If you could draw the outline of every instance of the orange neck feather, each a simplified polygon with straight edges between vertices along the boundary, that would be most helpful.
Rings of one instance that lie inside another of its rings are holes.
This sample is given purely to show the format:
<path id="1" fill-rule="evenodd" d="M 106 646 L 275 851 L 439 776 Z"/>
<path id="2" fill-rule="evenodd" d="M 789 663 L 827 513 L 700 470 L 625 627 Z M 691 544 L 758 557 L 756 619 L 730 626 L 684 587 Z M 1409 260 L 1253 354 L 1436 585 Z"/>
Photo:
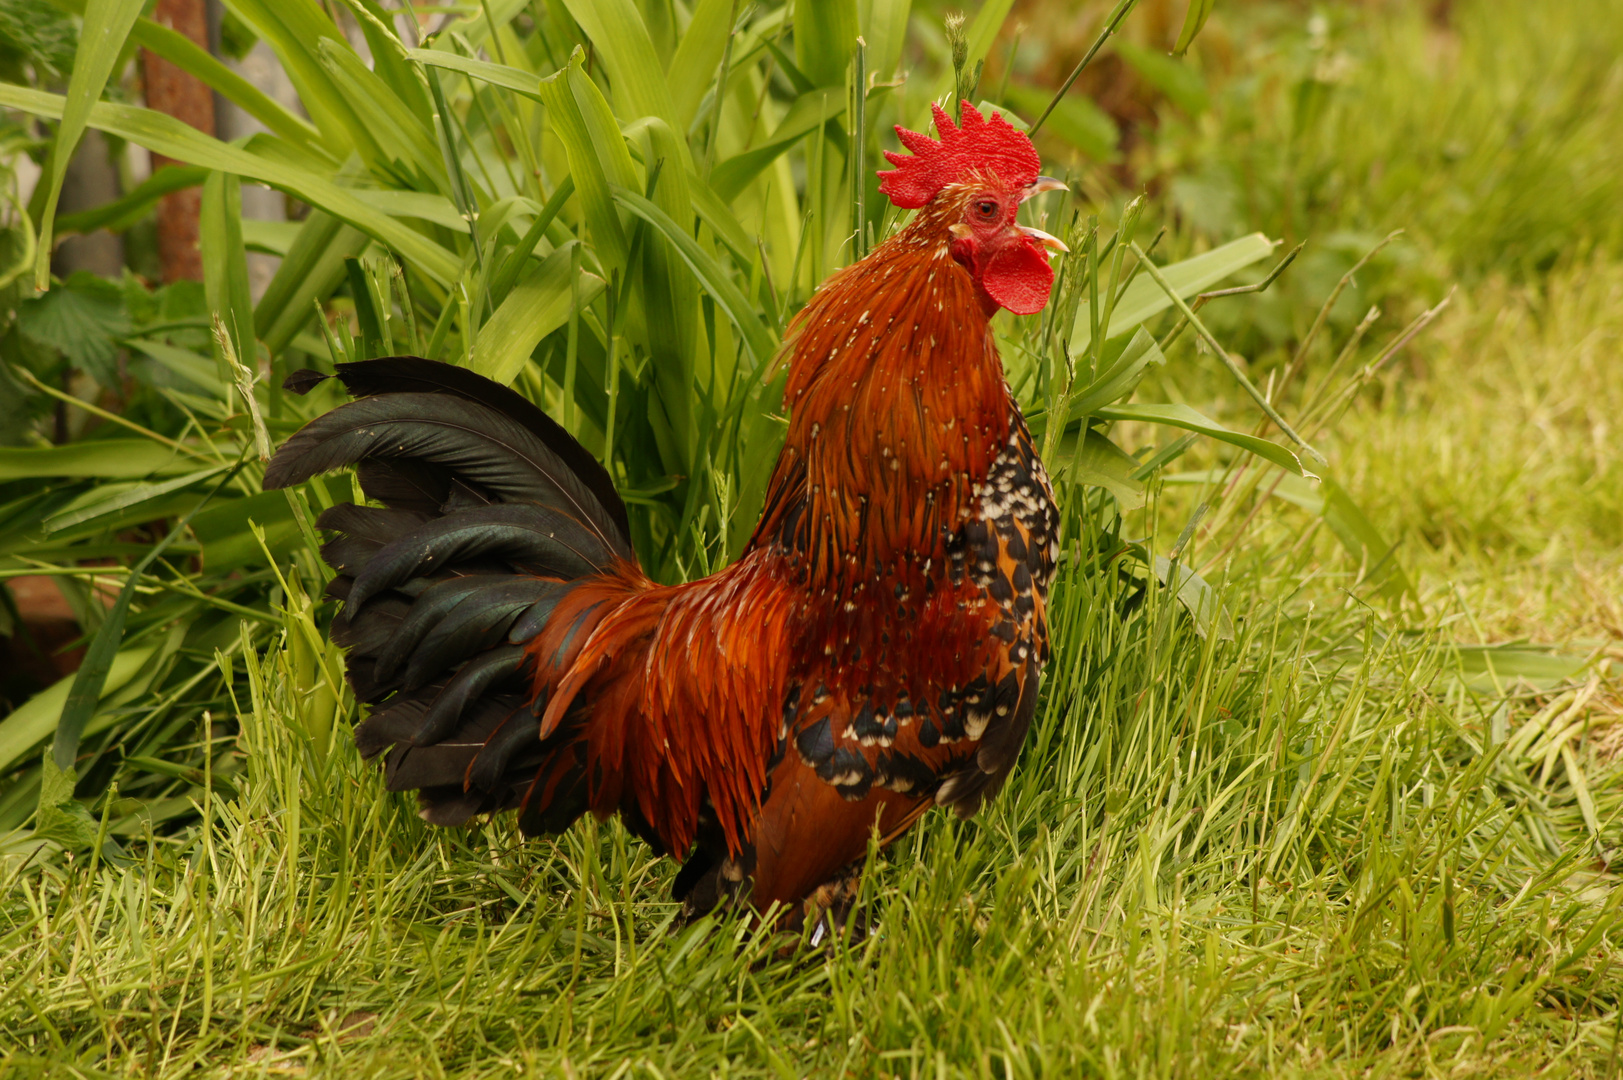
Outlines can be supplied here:
<path id="1" fill-rule="evenodd" d="M 945 537 L 969 515 L 974 485 L 983 479 L 1006 440 L 1014 408 L 993 341 L 987 305 L 971 275 L 950 256 L 947 226 L 957 208 L 938 199 L 905 229 L 861 261 L 831 278 L 798 316 L 790 333 L 789 375 L 784 398 L 792 416 L 778 476 L 804 470 L 807 505 L 800 523 L 811 581 L 842 596 L 887 570 L 907 578 L 927 576 L 926 562 L 933 559 L 939 573 Z"/>

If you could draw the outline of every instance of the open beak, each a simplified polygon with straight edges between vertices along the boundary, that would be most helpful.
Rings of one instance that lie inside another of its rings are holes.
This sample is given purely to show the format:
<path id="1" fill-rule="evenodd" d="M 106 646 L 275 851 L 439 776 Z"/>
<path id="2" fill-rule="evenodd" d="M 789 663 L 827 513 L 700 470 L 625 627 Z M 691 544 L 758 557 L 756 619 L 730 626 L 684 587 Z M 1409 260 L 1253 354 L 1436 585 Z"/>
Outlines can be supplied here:
<path id="1" fill-rule="evenodd" d="M 1027 237 L 1040 243 L 1045 247 L 1055 252 L 1066 253 L 1069 249 L 1059 238 L 1042 230 L 1026 226 L 1017 226 L 1017 231 Z"/>
<path id="2" fill-rule="evenodd" d="M 1029 185 L 1024 188 L 1022 195 L 1022 201 L 1046 192 L 1061 190 L 1068 191 L 1068 186 L 1056 179 L 1044 176 L 1039 176 Z"/>

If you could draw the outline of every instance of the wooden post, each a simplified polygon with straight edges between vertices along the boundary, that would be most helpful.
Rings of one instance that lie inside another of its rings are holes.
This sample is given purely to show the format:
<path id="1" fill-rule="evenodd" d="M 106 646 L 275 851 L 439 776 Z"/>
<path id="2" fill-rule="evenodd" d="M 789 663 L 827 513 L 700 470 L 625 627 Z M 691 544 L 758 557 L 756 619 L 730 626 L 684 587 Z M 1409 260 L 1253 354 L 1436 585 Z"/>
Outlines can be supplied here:
<path id="1" fill-rule="evenodd" d="M 165 284 L 180 280 L 201 280 L 203 276 L 199 239 L 201 189 L 192 187 L 162 196 L 157 209 L 157 230 L 159 254 Z M 149 51 L 142 50 L 142 70 L 147 106 L 175 117 L 212 137 L 216 132 L 213 93 L 204 83 L 175 65 Z M 206 0 L 157 0 L 152 16 L 155 21 L 186 36 L 205 49 L 209 47 Z M 151 156 L 154 170 L 176 164 L 173 160 L 155 153 Z"/>

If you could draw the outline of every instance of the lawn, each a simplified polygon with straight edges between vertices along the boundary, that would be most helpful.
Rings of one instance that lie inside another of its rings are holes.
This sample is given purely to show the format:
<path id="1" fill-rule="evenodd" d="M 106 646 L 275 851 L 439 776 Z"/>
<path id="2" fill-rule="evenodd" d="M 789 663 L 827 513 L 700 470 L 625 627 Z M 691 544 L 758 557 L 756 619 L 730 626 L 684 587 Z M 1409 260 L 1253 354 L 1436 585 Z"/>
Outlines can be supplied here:
<path id="1" fill-rule="evenodd" d="M 871 864 L 863 885 L 878 926 L 863 938 L 812 949 L 731 914 L 684 926 L 667 894 L 675 869 L 611 821 L 528 842 L 503 818 L 463 831 L 432 830 L 353 753 L 301 515 L 349 483 L 271 505 L 255 486 L 220 488 L 242 520 L 205 520 L 137 589 L 103 701 L 88 716 L 73 781 L 50 771 L 47 726 L 7 761 L 1 787 L 0 982 L 0 1075 L 1142 1077 L 1623 1076 L 1623 494 L 1623 85 L 1623 7 L 1593 0 L 1538 14 L 1480 0 L 1419 12 L 1394 4 L 1222 3 L 1182 63 L 1161 55 L 1185 5 L 1145 3 L 1081 79 L 1041 146 L 1091 201 L 1049 211 L 1076 253 L 1052 307 L 1070 313 L 1132 272 L 1129 237 L 1168 267 L 1256 231 L 1285 242 L 1236 268 L 1221 284 L 1256 283 L 1299 242 L 1307 247 L 1265 291 L 1210 299 L 1196 314 L 1326 464 L 1279 434 L 1206 343 L 1164 302 L 1135 336 L 1076 335 L 1071 360 L 1053 344 L 1056 314 L 1002 326 L 1013 378 L 1034 415 L 1067 415 L 1087 374 L 1153 347 L 1129 393 L 1050 433 L 1050 462 L 1065 457 L 1066 556 L 1053 595 L 1054 652 L 1036 725 L 1008 788 L 972 822 L 937 811 Z M 256 302 L 231 281 L 205 282 L 210 307 L 240 303 L 269 370 L 410 346 L 509 375 L 612 461 L 639 514 L 637 544 L 669 578 L 703 572 L 749 524 L 751 419 L 766 410 L 712 349 L 666 352 L 602 295 L 569 294 L 569 266 L 659 274 L 736 367 L 848 249 L 852 220 L 892 223 L 850 190 L 846 137 L 830 128 L 745 177 L 758 113 L 783 122 L 768 64 L 818 67 L 753 24 L 722 63 L 748 72 L 723 105 L 691 93 L 697 157 L 752 237 L 740 252 L 711 204 L 680 205 L 707 223 L 693 269 L 611 250 L 591 203 L 467 168 L 533 160 L 553 179 L 586 160 L 559 135 L 527 146 L 531 101 L 456 54 L 421 67 L 480 75 L 452 86 L 466 145 L 443 190 L 513 216 L 470 245 L 455 217 L 396 232 L 402 275 L 352 219 L 314 213 L 280 253 L 326 293 L 280 275 Z M 233 389 L 233 331 L 214 350 L 194 323 L 165 332 L 161 296 L 117 340 L 165 371 L 123 415 L 210 458 L 160 492 L 110 469 L 59 479 L 6 473 L 0 571 L 122 586 L 134 576 L 101 565 L 137 527 L 191 513 L 258 429 L 279 439 L 313 406 Z M 1032 120 L 1098 31 L 1103 9 L 1060 20 L 1052 3 L 1020 7 L 989 46 L 980 95 Z M 925 74 L 867 107 L 907 115 L 953 76 L 934 13 L 914 10 L 908 46 L 873 38 Z M 562 3 L 516 17 L 480 57 L 549 74 L 565 62 L 542 32 Z M 210 158 L 204 244 L 230 252 L 230 163 Z M 400 165 L 357 144 L 356 159 L 404 207 L 435 159 Z M 677 196 L 634 168 L 663 147 L 655 124 L 627 137 L 624 167 L 671 214 Z M 1227 427 L 1220 439 L 1152 423 L 1142 403 L 1190 406 Z M 533 298 L 534 337 L 499 320 L 514 296 Z M 328 49 L 324 78 L 376 88 Z M 1134 460 L 1124 464 L 1085 435 L 1087 416 Z M 462 303 L 424 268 L 475 286 Z M 301 198 L 330 210 L 339 198 L 309 182 Z M 1349 279 L 1356 262 L 1398 228 L 1406 230 Z M 408 106 L 415 86 L 376 64 Z M 49 111 L 7 87 L 6 106 Z M 25 741 L 4 718 L 0 750 Z M 317 107 L 312 147 L 332 135 Z M 543 88 L 547 117 L 570 105 Z M 661 363 L 692 376 L 673 390 Z"/>

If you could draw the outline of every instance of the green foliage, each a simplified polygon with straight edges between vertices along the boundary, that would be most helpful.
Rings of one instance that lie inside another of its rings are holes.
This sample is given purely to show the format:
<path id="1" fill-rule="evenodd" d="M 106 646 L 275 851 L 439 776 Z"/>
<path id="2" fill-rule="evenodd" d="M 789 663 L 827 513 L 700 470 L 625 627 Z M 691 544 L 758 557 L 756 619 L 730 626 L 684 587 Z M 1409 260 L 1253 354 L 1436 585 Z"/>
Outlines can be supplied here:
<path id="1" fill-rule="evenodd" d="M 1373 1071 L 1501 1075 L 1511 1067 L 1602 1077 L 1616 1039 L 1618 891 L 1581 842 L 1589 815 L 1610 830 L 1623 806 L 1618 764 L 1560 755 L 1572 692 L 1498 727 L 1477 723 L 1438 626 L 1392 636 L 1358 604 L 1295 617 L 1268 599 L 1307 570 L 1287 533 L 1261 544 L 1225 588 L 1236 615 L 1231 637 L 1199 636 L 1167 587 L 1095 569 L 1122 564 L 1094 510 L 1081 509 L 1087 529 L 1055 592 L 1056 655 L 1039 724 L 1009 788 L 971 824 L 938 812 L 869 869 L 865 887 L 879 930 L 853 944 L 806 950 L 731 916 L 681 928 L 664 893 L 675 870 L 615 824 L 585 824 L 551 843 L 521 842 L 505 819 L 460 832 L 430 829 L 341 744 L 333 721 L 338 663 L 296 575 L 285 580 L 290 604 L 267 635 L 241 647 L 240 735 L 190 777 L 203 828 L 142 842 L 143 862 L 127 868 L 37 857 L 0 902 L 0 927 L 29 991 L 0 997 L 0 1022 L 19 1064 L 71 1061 L 83 1069 L 232 1076 L 250 1067 L 382 1075 L 522 1069 L 542 1075 L 790 1075 L 1115 1075 L 1122 1062 L 1143 1061 L 1146 1075 L 1338 1076 Z M 29 852 L 4 857 L 12 874 Z"/>
<path id="2" fill-rule="evenodd" d="M 77 39 L 73 25 L 63 14 L 49 5 L 23 0 L 0 0 L 0 78 L 13 82 L 28 82 L 32 78 L 42 81 L 64 78 L 71 71 Z"/>
<path id="3" fill-rule="evenodd" d="M 1424 68 L 1420 25 L 1287 27 L 1279 79 L 1224 78 L 1198 42 L 1185 63 L 1118 39 L 1120 57 L 1168 102 L 1156 141 L 1122 146 L 1118 119 L 1078 93 L 1055 103 L 1040 136 L 1084 193 L 1120 162 L 1168 182 L 1163 202 L 1047 196 L 1027 212 L 1072 246 L 1044 315 L 995 323 L 1007 369 L 1061 490 L 1066 560 L 1054 593 L 1055 651 L 1037 731 L 1005 795 L 974 824 L 932 816 L 868 877 L 882 930 L 853 949 L 791 957 L 739 919 L 672 932 L 671 873 L 612 823 L 525 845 L 501 821 L 467 833 L 431 832 L 345 748 L 352 707 L 326 628 L 314 517 L 355 492 L 347 476 L 263 493 L 258 454 L 340 399 L 331 383 L 300 399 L 279 389 L 288 371 L 397 352 L 428 354 L 513 382 L 605 461 L 630 505 L 638 556 L 663 581 L 704 573 L 731 557 L 752 528 L 781 436 L 781 382 L 764 379 L 785 327 L 820 281 L 899 223 L 870 177 L 894 122 L 922 129 L 929 100 L 994 93 L 978 75 L 1011 4 L 987 2 L 946 48 L 905 0 L 795 5 L 564 0 L 462 6 L 419 41 L 368 0 L 341 9 L 367 40 L 368 61 L 316 0 L 227 0 L 228 26 L 276 52 L 310 119 L 294 115 L 173 31 L 137 17 L 127 37 L 191 71 L 270 129 L 231 146 L 133 106 L 0 85 L 0 103 L 50 121 L 69 115 L 182 161 L 109 206 L 56 220 L 56 232 L 131 225 L 174 185 L 203 185 L 207 282 L 159 289 L 72 277 L 37 298 L 9 284 L 1 359 L 0 580 L 45 573 L 61 585 L 96 661 L 0 717 L 0 933 L 27 993 L 0 995 L 0 1031 L 20 1062 L 212 1072 L 335 1064 L 348 1075 L 525 1069 L 586 1075 L 687 1073 L 912 1075 L 1325 1074 L 1601 1067 L 1616 1052 L 1616 902 L 1606 860 L 1618 844 L 1619 761 L 1584 736 L 1603 672 L 1593 654 L 1464 637 L 1451 600 L 1413 570 L 1438 545 L 1488 536 L 1492 550 L 1538 551 L 1538 512 L 1588 516 L 1561 535 L 1600 535 L 1619 519 L 1605 453 L 1562 457 L 1542 504 L 1522 505 L 1524 447 L 1477 402 L 1468 437 L 1512 449 L 1485 455 L 1493 498 L 1446 451 L 1456 370 L 1403 439 L 1336 438 L 1333 425 L 1363 388 L 1406 395 L 1395 359 L 1438 311 L 1374 345 L 1352 269 L 1410 211 L 1425 261 L 1399 245 L 1365 274 L 1405 305 L 1446 266 L 1546 268 L 1550 255 L 1596 239 L 1610 150 L 1603 50 L 1548 37 L 1570 59 L 1551 93 L 1526 92 L 1528 161 L 1437 159 L 1443 127 L 1481 133 L 1498 117 L 1469 87 L 1510 58 L 1523 15 L 1466 10 L 1492 40 L 1465 42 L 1447 79 Z M 272 184 L 310 209 L 286 227 L 240 221 L 240 182 Z M 1042 115 L 1051 95 L 1015 82 L 993 96 L 1020 123 Z M 255 246 L 284 256 L 259 300 L 248 295 L 244 256 Z M 88 31 L 115 29 L 118 4 L 83 5 Z M 1331 62 L 1344 41 L 1370 45 L 1352 74 Z M 1528 356 L 1506 366 L 1531 388 L 1548 365 Z M 1279 435 L 1254 398 L 1332 460 Z M 1561 385 L 1599 386 L 1590 352 Z M 1280 366 L 1248 365 L 1230 351 L 1262 344 Z M 31 233 L 17 220 L 6 241 L 32 265 Z M 1187 39 L 1213 5 L 1175 7 Z M 1268 238 L 1313 236 L 1299 262 Z M 1555 178 L 1567 202 L 1527 196 Z M 41 757 L 54 735 L 74 768 Z"/>
<path id="4" fill-rule="evenodd" d="M 1615 136 L 1623 117 L 1617 86 L 1623 77 L 1623 23 L 1613 0 L 1587 0 L 1555 6 L 1463 2 L 1450 4 L 1349 4 L 1307 9 L 1261 3 L 1222 7 L 1178 76 L 1202 75 L 1209 111 L 1155 69 L 1166 61 L 1130 45 L 1122 54 L 1172 105 L 1157 110 L 1158 131 L 1139 145 L 1132 167 L 1140 183 L 1167 183 L 1169 207 L 1184 225 L 1211 241 L 1256 228 L 1310 243 L 1304 266 L 1275 304 L 1274 325 L 1254 328 L 1271 345 L 1302 331 L 1283 320 L 1286 306 L 1316 297 L 1381 235 L 1401 227 L 1405 237 L 1365 273 L 1359 303 L 1347 303 L 1336 318 L 1350 327 L 1372 302 L 1417 307 L 1415 294 L 1436 294 L 1457 277 L 1473 283 L 1497 272 L 1531 280 L 1565 257 L 1593 246 L 1617 255 L 1623 248 L 1616 207 L 1623 204 L 1623 145 Z"/>
<path id="5" fill-rule="evenodd" d="M 28 343 L 58 353 L 63 361 L 91 376 L 100 386 L 115 386 L 117 379 L 117 362 L 120 340 L 128 335 L 131 328 L 125 298 L 118 284 L 82 270 L 49 292 L 18 305 L 17 330 Z"/>
<path id="6" fill-rule="evenodd" d="M 647 569 L 674 580 L 736 552 L 753 525 L 782 430 L 771 418 L 780 384 L 761 380 L 789 317 L 830 270 L 852 259 L 855 213 L 875 236 L 896 224 L 879 197 L 852 198 L 852 178 L 870 188 L 874 179 L 849 160 L 877 161 L 880 133 L 899 120 L 918 127 L 925 102 L 887 81 L 899 62 L 904 5 L 748 9 L 738 21 L 694 20 L 663 62 L 644 13 L 630 2 L 552 6 L 493 28 L 485 11 L 454 18 L 431 42 L 406 42 L 362 7 L 356 16 L 372 47 L 369 68 L 321 8 L 307 0 L 271 5 L 242 0 L 230 9 L 278 54 L 312 121 L 307 125 L 228 79 L 219 64 L 138 17 L 129 33 L 262 117 L 275 132 L 229 146 L 147 109 L 88 101 L 100 60 L 82 55 L 83 78 L 64 96 L 0 85 L 0 101 L 65 123 L 74 116 L 189 165 L 166 179 L 162 173 L 108 209 L 75 215 L 76 229 L 126 223 L 175 183 L 203 181 L 204 310 L 176 310 L 177 286 L 136 312 L 139 289 L 76 278 L 20 305 L 13 370 L 34 377 L 37 407 L 75 370 L 122 395 L 119 348 L 140 360 L 123 419 L 195 463 L 190 472 L 99 488 L 89 475 L 35 488 L 38 528 L 52 538 L 97 522 L 107 531 L 195 500 L 262 417 L 277 437 L 333 400 L 294 401 L 279 392 L 281 376 L 294 368 L 397 351 L 421 351 L 518 384 L 607 462 L 634 505 L 633 537 Z M 259 303 L 248 298 L 237 190 L 240 177 L 273 184 L 313 206 Z M 1007 327 L 1009 354 L 1031 412 L 1069 388 L 1075 373 L 1052 319 Z M 1184 296 L 1267 253 L 1261 241 L 1167 271 Z M 968 71 L 989 49 L 1003 9 L 992 5 L 962 31 L 958 66 Z M 236 354 L 266 377 L 247 399 L 201 316 L 219 315 Z M 875 33 L 873 80 L 859 96 L 843 85 L 859 31 Z M 1108 336 L 1123 339 L 1168 302 L 1133 294 Z M 93 3 L 83 10 L 99 41 L 121 35 L 126 6 Z M 1087 290 L 1073 271 L 1064 312 L 1126 272 L 1118 256 Z M 255 499 L 255 478 L 246 475 L 223 499 Z M 214 546 L 254 558 L 242 532 Z M 1271 454 L 1271 442 L 1235 434 L 1233 443 Z M 203 550 L 204 593 L 220 584 Z M 109 540 L 77 533 L 86 555 Z M 277 528 L 292 527 L 280 501 L 272 499 Z M 1126 343 L 1094 346 L 1091 364 Z M 1068 421 L 1074 436 L 1090 415 L 1076 410 Z M 1202 421 L 1200 430 L 1224 438 L 1224 426 Z M 794 34 L 793 60 L 779 40 Z"/>
<path id="7" fill-rule="evenodd" d="M 926 101 L 895 82 L 906 4 L 747 9 L 731 24 L 715 9 L 658 44 L 653 18 L 628 0 L 507 9 L 461 13 L 429 41 L 406 41 L 364 4 L 353 12 L 370 45 L 370 67 L 314 0 L 235 0 L 229 10 L 277 53 L 311 120 L 296 119 L 193 46 L 113 0 L 83 8 L 98 49 L 81 54 L 67 96 L 0 84 L 0 102 L 63 122 L 56 142 L 71 146 L 73 117 L 183 162 L 104 210 L 75 214 L 71 228 L 125 224 L 173 184 L 202 182 L 206 282 L 154 291 L 79 275 L 21 303 L 6 359 L 37 408 L 71 409 L 73 372 L 126 399 L 114 421 L 168 455 L 145 476 L 86 456 L 54 476 L 18 473 L 0 555 L 55 561 L 64 584 L 84 579 L 73 564 L 132 551 L 131 527 L 196 514 L 168 558 L 145 571 L 121 570 L 120 624 L 109 643 L 99 611 L 82 624 L 93 648 L 149 649 L 167 627 L 151 714 L 98 722 L 96 681 L 76 691 L 75 722 L 91 740 L 80 793 L 94 798 L 159 744 L 131 754 L 129 736 L 216 708 L 233 677 L 216 653 L 233 616 L 264 624 L 282 592 L 270 552 L 293 546 L 310 581 L 318 579 L 309 521 L 345 489 L 314 484 L 304 501 L 259 493 L 257 456 L 336 398 L 330 387 L 304 401 L 281 393 L 281 377 L 293 369 L 398 352 L 420 352 L 516 383 L 605 461 L 633 507 L 633 539 L 648 572 L 667 581 L 706 571 L 736 552 L 752 529 L 781 437 L 778 380 L 763 380 L 787 321 L 826 274 L 855 257 L 854 230 L 881 236 L 899 223 L 875 190 L 868 166 L 891 123 L 920 127 Z M 1140 327 L 1173 306 L 1192 318 L 1199 291 L 1268 256 L 1272 245 L 1258 235 L 1157 270 L 1131 245 L 1140 202 L 1111 231 L 1052 197 L 1033 213 L 1065 222 L 1075 248 L 1044 318 L 999 322 L 1011 378 L 1063 481 L 1105 493 L 1115 532 L 1151 477 L 1183 450 L 1160 452 L 1150 464 L 1112 441 L 1110 425 L 1130 420 L 1194 431 L 1302 474 L 1295 452 L 1180 403 L 1124 403 L 1163 356 Z M 230 146 L 148 109 L 94 100 L 125 32 L 255 113 L 273 130 Z M 249 296 L 239 190 L 243 178 L 272 184 L 311 205 L 258 303 Z M 958 30 L 940 87 L 970 94 L 1007 5 L 989 4 Z M 1391 554 L 1372 528 L 1340 531 L 1352 555 L 1374 566 Z M 872 78 L 852 83 L 858 35 L 873 32 Z M 1178 591 L 1208 626 L 1215 601 L 1203 582 Z M 149 791 L 178 792 L 175 776 L 136 764 Z M 0 825 L 19 825 L 26 801 L 0 806 Z M 1233 364 L 1233 373 L 1276 422 L 1284 422 Z M 230 463 L 251 464 L 220 488 Z M 1152 570 L 1159 555 L 1128 545 Z M 176 747 L 192 768 L 198 751 Z"/>

